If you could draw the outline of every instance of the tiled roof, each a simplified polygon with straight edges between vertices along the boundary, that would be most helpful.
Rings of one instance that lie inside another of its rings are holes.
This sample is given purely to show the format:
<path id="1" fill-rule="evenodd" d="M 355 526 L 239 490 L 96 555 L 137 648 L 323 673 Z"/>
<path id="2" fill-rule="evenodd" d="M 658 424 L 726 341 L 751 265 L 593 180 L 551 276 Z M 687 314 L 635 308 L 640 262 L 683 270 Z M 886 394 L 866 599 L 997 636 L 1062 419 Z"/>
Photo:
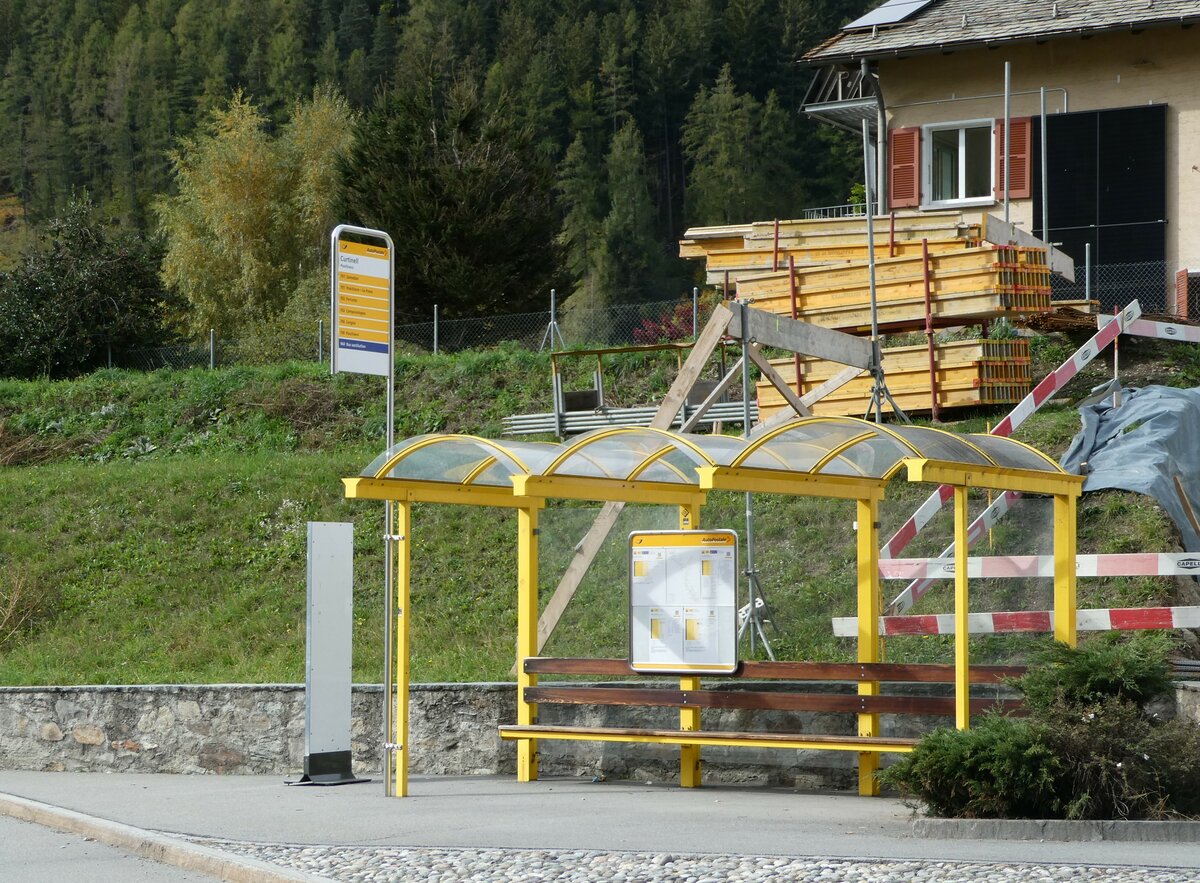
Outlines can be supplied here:
<path id="1" fill-rule="evenodd" d="M 805 60 L 816 64 L 885 56 L 894 56 L 1015 41 L 1042 40 L 1103 31 L 1135 29 L 1200 22 L 1200 0 L 1030 0 L 938 0 L 900 24 L 850 32 L 839 32 L 805 55 Z"/>

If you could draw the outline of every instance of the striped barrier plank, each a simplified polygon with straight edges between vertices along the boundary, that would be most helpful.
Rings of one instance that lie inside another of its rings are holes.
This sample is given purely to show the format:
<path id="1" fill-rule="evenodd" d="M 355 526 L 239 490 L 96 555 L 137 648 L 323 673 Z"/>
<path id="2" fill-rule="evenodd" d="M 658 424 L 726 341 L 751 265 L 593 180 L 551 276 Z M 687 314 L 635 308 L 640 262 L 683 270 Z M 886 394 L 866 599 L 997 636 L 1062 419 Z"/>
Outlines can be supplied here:
<path id="1" fill-rule="evenodd" d="M 1141 314 L 1140 303 L 1135 300 L 1103 327 L 1058 368 L 1041 381 L 989 434 L 1008 437 L 1060 389 L 1093 360 L 1107 346 L 1115 340 L 1123 328 L 1139 319 Z M 895 558 L 953 496 L 953 487 L 943 484 L 919 507 L 917 511 L 884 545 L 880 552 L 880 558 Z M 968 546 L 972 544 L 1004 515 L 1019 495 L 1009 492 L 998 497 L 968 528 Z M 890 603 L 888 609 L 898 613 L 905 612 L 928 591 L 931 583 L 922 580 L 913 582 Z M 953 543 L 938 557 L 948 557 L 954 553 Z"/>
<path id="2" fill-rule="evenodd" d="M 1077 631 L 1092 631 L 1200 628 L 1200 606 L 1180 607 L 1088 609 L 1077 610 Z M 1053 611 L 1041 610 L 968 614 L 969 634 L 1040 633 L 1053 631 Z M 880 617 L 880 634 L 885 637 L 906 636 L 951 635 L 955 633 L 954 613 Z M 857 617 L 838 617 L 833 619 L 833 632 L 836 637 L 857 637 Z"/>
<path id="3" fill-rule="evenodd" d="M 1180 324 L 1137 319 L 1123 328 L 1123 333 L 1138 336 L 1195 343 L 1200 343 L 1200 327 Z M 1101 315 L 1097 317 L 1098 325 L 1102 327 L 1111 323 L 1114 317 Z"/>
<path id="4" fill-rule="evenodd" d="M 1076 556 L 1076 576 L 1083 578 L 1130 576 L 1200 576 L 1200 554 L 1185 553 L 1080 554 Z M 1054 574 L 1054 556 L 1027 556 L 983 556 L 968 558 L 968 577 L 973 578 L 1052 578 Z M 954 558 L 906 558 L 902 559 L 881 559 L 879 563 L 880 574 L 883 579 L 931 580 L 952 579 L 955 574 Z"/>

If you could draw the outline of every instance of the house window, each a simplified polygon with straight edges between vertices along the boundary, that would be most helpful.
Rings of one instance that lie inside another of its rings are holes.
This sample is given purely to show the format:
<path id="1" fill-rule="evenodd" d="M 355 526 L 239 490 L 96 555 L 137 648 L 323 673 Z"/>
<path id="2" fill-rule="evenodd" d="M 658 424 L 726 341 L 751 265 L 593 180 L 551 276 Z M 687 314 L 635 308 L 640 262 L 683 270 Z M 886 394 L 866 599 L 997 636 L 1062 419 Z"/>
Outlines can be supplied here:
<path id="1" fill-rule="evenodd" d="M 993 201 L 993 122 L 988 120 L 925 127 L 925 151 L 924 162 L 926 179 L 929 183 L 926 197 L 930 205 L 976 203 L 989 203 Z"/>

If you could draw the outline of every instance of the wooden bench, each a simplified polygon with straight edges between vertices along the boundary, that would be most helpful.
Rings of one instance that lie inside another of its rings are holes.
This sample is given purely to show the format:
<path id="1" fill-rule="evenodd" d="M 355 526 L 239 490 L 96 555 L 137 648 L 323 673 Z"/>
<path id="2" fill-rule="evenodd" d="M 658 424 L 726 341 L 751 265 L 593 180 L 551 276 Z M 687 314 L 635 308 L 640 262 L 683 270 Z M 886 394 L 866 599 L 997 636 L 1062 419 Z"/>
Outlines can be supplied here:
<path id="1" fill-rule="evenodd" d="M 662 675 L 634 674 L 625 659 L 532 658 L 525 659 L 524 672 L 532 676 L 550 675 L 630 678 L 622 684 L 568 683 L 524 687 L 521 697 L 525 703 L 680 708 L 680 728 L 623 728 L 532 724 L 500 726 L 499 731 L 503 739 L 528 740 L 552 739 L 681 745 L 681 783 L 685 786 L 699 785 L 699 751 L 702 746 L 717 746 L 855 751 L 860 754 L 860 792 L 878 793 L 872 777 L 880 753 L 911 751 L 917 739 L 878 736 L 878 715 L 955 715 L 955 697 L 879 694 L 878 685 L 903 683 L 948 684 L 955 682 L 954 666 L 938 664 L 769 662 L 746 661 L 731 675 L 705 676 L 707 681 L 788 681 L 787 689 L 769 690 L 702 689 L 699 676 L 682 676 L 679 689 L 661 686 Z M 701 730 L 700 709 L 791 711 L 858 714 L 860 735 Z M 971 684 L 995 685 L 1024 673 L 1023 666 L 971 666 Z M 992 709 L 1018 711 L 1020 700 L 972 697 L 972 714 Z M 813 683 L 872 685 L 863 692 L 817 692 L 810 689 Z"/>

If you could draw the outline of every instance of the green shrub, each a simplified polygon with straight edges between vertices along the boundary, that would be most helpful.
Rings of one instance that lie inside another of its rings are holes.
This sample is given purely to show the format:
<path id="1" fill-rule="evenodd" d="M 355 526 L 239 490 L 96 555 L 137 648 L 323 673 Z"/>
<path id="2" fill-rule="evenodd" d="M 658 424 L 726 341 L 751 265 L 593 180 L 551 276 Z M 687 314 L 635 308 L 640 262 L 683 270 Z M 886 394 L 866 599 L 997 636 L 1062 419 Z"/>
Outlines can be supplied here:
<path id="1" fill-rule="evenodd" d="M 930 815 L 961 818 L 1037 818 L 1061 814 L 1060 795 L 1067 772 L 1061 760 L 1055 756 L 1037 726 L 1026 720 L 990 714 L 970 730 L 937 729 L 922 739 L 915 750 L 880 773 L 883 784 L 924 803 Z"/>
<path id="2" fill-rule="evenodd" d="M 1059 645 L 1045 649 L 1017 685 L 1026 692 L 1027 719 L 985 715 L 972 730 L 938 730 L 921 740 L 913 752 L 880 774 L 883 783 L 924 804 L 929 815 L 962 818 L 1148 819 L 1200 814 L 1200 728 L 1185 720 L 1162 722 L 1144 712 L 1141 705 L 1170 689 L 1167 636 L 1146 634 L 1131 638 L 1108 636 L 1092 639 L 1076 650 Z"/>
<path id="3" fill-rule="evenodd" d="M 1171 683 L 1168 656 L 1171 647 L 1169 637 L 1162 633 L 1142 632 L 1126 638 L 1115 632 L 1092 638 L 1074 649 L 1055 641 L 1036 655 L 1027 673 L 1015 683 L 1024 695 L 1026 704 L 1030 709 L 1043 710 L 1065 705 L 1076 707 L 1097 703 L 1111 697 L 1139 704 L 1170 689 Z"/>

